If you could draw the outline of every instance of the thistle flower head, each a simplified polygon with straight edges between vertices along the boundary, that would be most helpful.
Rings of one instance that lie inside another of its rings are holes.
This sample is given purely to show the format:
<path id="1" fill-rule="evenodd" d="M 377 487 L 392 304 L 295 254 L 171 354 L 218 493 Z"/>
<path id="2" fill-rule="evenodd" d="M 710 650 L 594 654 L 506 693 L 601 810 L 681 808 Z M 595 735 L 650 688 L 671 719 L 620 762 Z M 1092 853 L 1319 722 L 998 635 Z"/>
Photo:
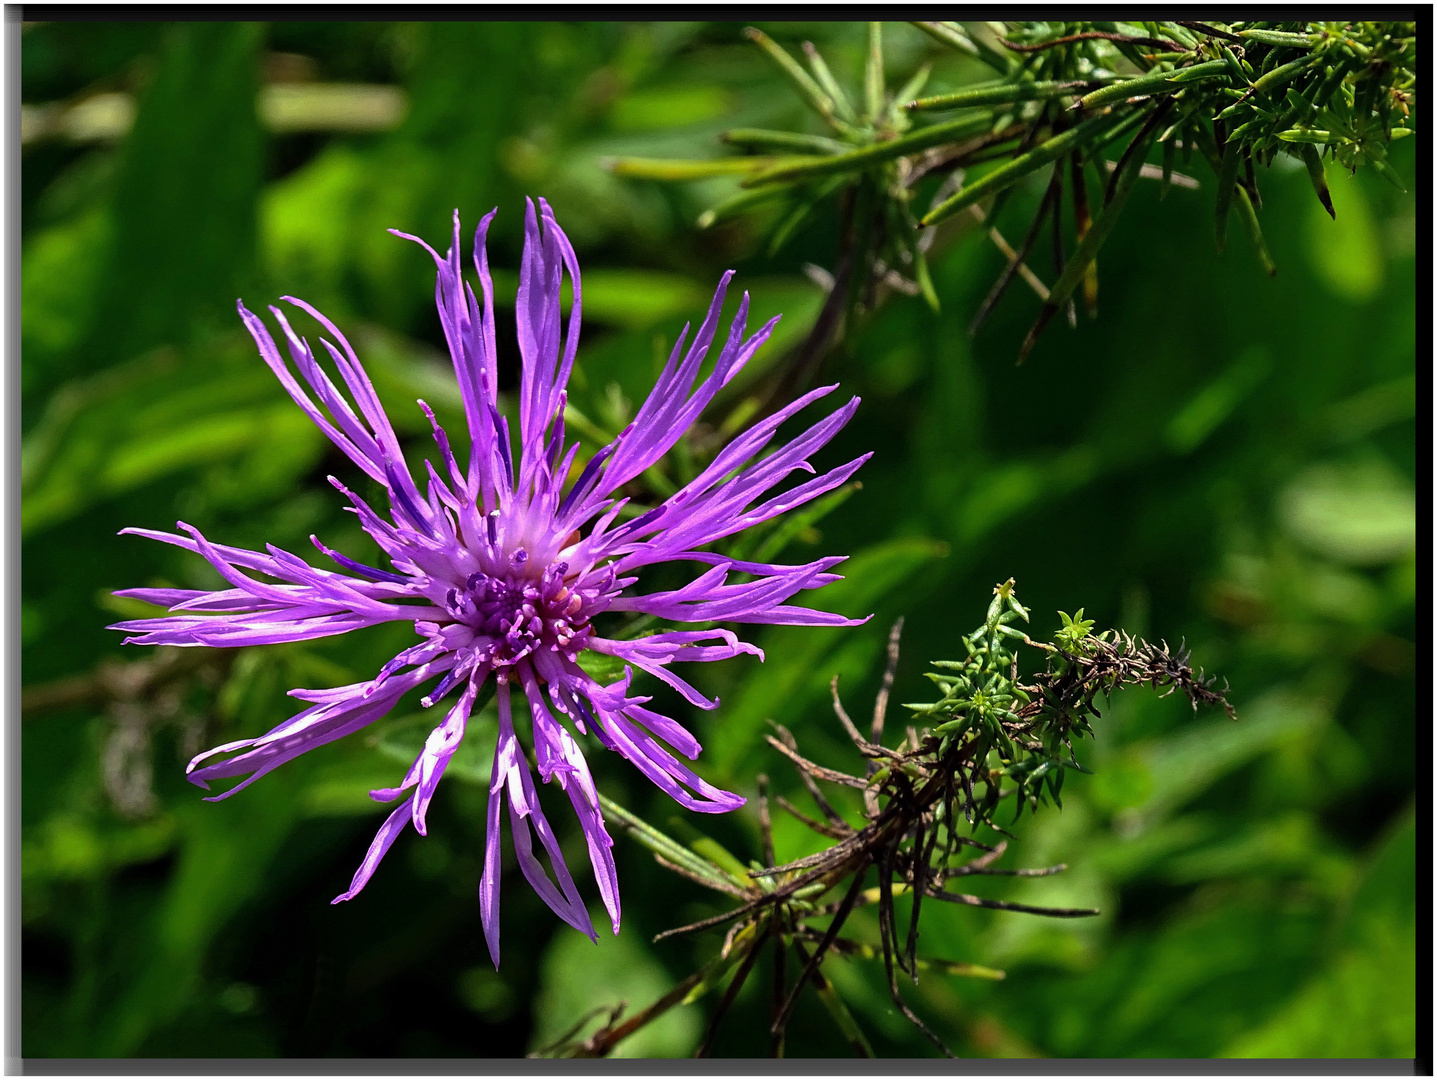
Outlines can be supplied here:
<path id="1" fill-rule="evenodd" d="M 856 620 L 788 603 L 797 593 L 835 581 L 836 556 L 797 566 L 742 562 L 705 550 L 716 541 L 774 517 L 846 482 L 866 455 L 775 495 L 772 490 L 794 471 L 816 473 L 808 460 L 853 416 L 856 398 L 762 458 L 780 424 L 836 387 L 815 389 L 734 438 L 700 474 L 659 505 L 634 516 L 620 491 L 668 452 L 767 339 L 778 319 L 746 335 L 747 294 L 724 339 L 717 332 L 731 271 L 723 276 L 702 325 L 689 343 L 687 326 L 634 421 L 578 468 L 582 445 L 565 440 L 566 387 L 575 361 L 582 305 L 580 274 L 573 250 L 543 199 L 529 204 L 515 315 L 521 359 L 517 443 L 499 408 L 493 294 L 484 243 L 493 212 L 480 221 L 473 246 L 480 296 L 461 277 L 459 216 L 445 257 L 417 238 L 437 264 L 436 302 L 459 385 L 470 438 L 465 462 L 425 404 L 438 452 L 419 484 L 358 356 L 334 324 L 302 300 L 284 297 L 331 335 L 320 341 L 341 378 L 336 384 L 278 307 L 271 307 L 287 345 L 292 371 L 263 320 L 238 306 L 263 358 L 299 407 L 383 491 L 389 506 L 379 510 L 332 478 L 391 567 L 367 566 L 310 538 L 339 569 L 319 568 L 270 544 L 264 553 L 216 544 L 182 522 L 182 534 L 126 529 L 201 554 L 231 586 L 223 590 L 131 589 L 119 594 L 170 607 L 171 615 L 116 624 L 137 644 L 240 646 L 315 639 L 389 621 L 412 621 L 418 638 L 367 681 L 332 689 L 290 691 L 310 706 L 263 736 L 217 746 L 189 763 L 189 778 L 199 785 L 242 776 L 223 799 L 304 752 L 344 737 L 383 717 L 409 692 L 424 687 L 423 707 L 448 706 L 399 785 L 370 792 L 375 801 L 396 803 L 339 903 L 358 894 L 407 823 L 424 835 L 428 808 L 486 682 L 494 679 L 499 731 L 490 780 L 481 909 L 487 944 L 497 965 L 501 815 L 507 802 L 514 853 L 528 883 L 560 917 L 593 938 L 592 924 L 542 809 L 515 715 L 526 716 L 539 777 L 567 794 L 582 828 L 601 897 L 617 932 L 621 915 L 616 873 L 597 793 L 577 737 L 589 737 L 623 757 L 682 806 L 707 813 L 731 810 L 745 801 L 704 781 L 663 744 L 693 760 L 701 748 L 689 731 L 629 690 L 634 667 L 648 672 L 702 709 L 718 706 L 672 670 L 674 662 L 703 662 L 762 652 L 717 623 L 848 625 Z M 632 641 L 604 636 L 593 620 L 603 612 L 629 612 L 708 628 L 661 631 Z M 687 585 L 665 591 L 638 590 L 646 566 L 680 562 L 699 568 Z M 603 686 L 578 663 L 586 649 L 624 663 L 623 678 Z M 572 312 L 563 319 L 559 292 L 566 272 L 572 283 Z M 534 852 L 535 835 L 550 859 L 551 878 Z"/>

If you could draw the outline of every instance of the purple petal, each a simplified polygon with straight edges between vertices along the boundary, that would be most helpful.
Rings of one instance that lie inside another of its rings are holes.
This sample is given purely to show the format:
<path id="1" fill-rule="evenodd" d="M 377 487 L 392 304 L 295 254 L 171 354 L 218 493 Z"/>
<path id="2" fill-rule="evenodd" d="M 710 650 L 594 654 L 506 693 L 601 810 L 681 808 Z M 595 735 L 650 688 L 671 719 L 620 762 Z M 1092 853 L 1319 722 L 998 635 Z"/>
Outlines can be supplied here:
<path id="1" fill-rule="evenodd" d="M 498 963 L 497 888 L 490 878 L 497 880 L 500 804 L 497 797 L 507 788 L 510 806 L 511 834 L 518 863 L 528 883 L 553 911 L 572 926 L 596 939 L 589 917 L 565 864 L 557 841 L 540 808 L 526 759 L 513 731 L 509 684 L 501 681 L 497 689 L 499 733 L 491 779 L 488 830 L 484 875 L 481 881 L 481 901 L 487 896 L 492 904 L 493 917 L 485 916 L 485 931 L 491 954 Z M 550 881 L 532 850 L 531 828 L 537 833 L 548 855 L 558 886 Z"/>
<path id="2" fill-rule="evenodd" d="M 305 752 L 359 730 L 388 713 L 404 694 L 454 663 L 453 657 L 444 657 L 406 673 L 389 679 L 380 691 L 368 697 L 364 693 L 370 684 L 362 683 L 313 694 L 320 701 L 260 737 L 227 744 L 196 756 L 186 768 L 191 783 L 207 789 L 213 780 L 245 775 L 242 783 L 210 799 L 215 801 L 230 797 L 273 769 Z M 235 757 L 203 767 L 199 764 L 208 758 L 236 750 L 245 750 Z"/>
<path id="3" fill-rule="evenodd" d="M 237 305 L 240 315 L 260 351 L 261 356 L 274 373 L 290 396 L 310 420 L 356 464 L 376 481 L 383 482 L 383 473 L 378 463 L 362 450 L 332 422 L 326 418 L 293 377 L 279 352 L 269 331 L 259 317 L 249 312 L 240 301 Z"/>
<path id="4" fill-rule="evenodd" d="M 491 437 L 487 429 L 487 408 L 497 400 L 497 357 L 493 310 L 493 289 L 484 241 L 497 209 L 484 216 L 476 230 L 474 242 L 474 259 L 484 299 L 482 314 L 472 292 L 463 282 L 461 274 L 459 216 L 455 210 L 453 237 L 447 258 L 442 257 L 420 238 L 392 230 L 396 235 L 419 244 L 432 256 L 437 268 L 435 299 L 456 375 L 473 444 L 472 459 L 479 471 L 487 475 L 489 468 Z M 485 492 L 493 490 L 485 483 Z"/>
<path id="5" fill-rule="evenodd" d="M 428 835 L 425 820 L 428 807 L 447 766 L 462 741 L 480 680 L 471 679 L 460 698 L 441 725 L 432 731 L 416 764 L 419 770 L 417 777 L 418 789 L 414 798 L 412 816 L 416 830 L 421 836 Z"/>
<path id="6" fill-rule="evenodd" d="M 487 805 L 484 865 L 479 888 L 481 921 L 487 947 L 497 971 L 500 959 L 499 917 L 500 901 L 501 817 L 503 804 L 502 799 L 505 786 L 505 773 L 501 763 L 507 754 L 512 752 L 506 740 L 501 736 L 497 743 L 491 770 L 490 790 Z"/>
<path id="7" fill-rule="evenodd" d="M 333 899 L 330 903 L 335 904 L 351 899 L 363 889 L 409 819 L 409 800 L 405 800 L 388 816 L 373 840 L 364 859 L 355 874 L 348 890 Z"/>

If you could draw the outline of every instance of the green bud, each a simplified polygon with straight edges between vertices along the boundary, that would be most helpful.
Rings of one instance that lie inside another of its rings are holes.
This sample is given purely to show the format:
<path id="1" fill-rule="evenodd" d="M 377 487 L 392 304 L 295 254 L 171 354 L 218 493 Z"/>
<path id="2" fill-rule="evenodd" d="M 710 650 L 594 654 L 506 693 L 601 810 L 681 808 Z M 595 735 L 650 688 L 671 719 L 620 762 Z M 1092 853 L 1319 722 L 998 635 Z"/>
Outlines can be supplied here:
<path id="1" fill-rule="evenodd" d="M 1303 34 L 1257 29 L 1239 31 L 1239 36 L 1258 42 L 1275 46 L 1294 48 L 1310 49 L 1321 42 L 1325 36 L 1319 33 Z"/>

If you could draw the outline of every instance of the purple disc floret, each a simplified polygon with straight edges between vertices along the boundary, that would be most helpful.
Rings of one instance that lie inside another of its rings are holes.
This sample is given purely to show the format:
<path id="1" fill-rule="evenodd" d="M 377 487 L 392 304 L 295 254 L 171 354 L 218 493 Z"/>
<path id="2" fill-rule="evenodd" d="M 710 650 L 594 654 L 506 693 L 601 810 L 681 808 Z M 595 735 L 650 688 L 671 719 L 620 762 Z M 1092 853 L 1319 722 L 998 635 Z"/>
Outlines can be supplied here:
<path id="1" fill-rule="evenodd" d="M 478 225 L 473 252 L 483 304 L 461 277 L 459 213 L 446 257 L 418 239 L 437 265 L 436 302 L 457 378 L 471 440 L 465 465 L 426 404 L 439 452 L 420 488 L 365 369 L 341 332 L 319 312 L 295 297 L 282 299 L 314 318 L 331 337 L 320 340 L 341 379 L 333 381 L 278 307 L 272 307 L 298 379 L 262 319 L 238 306 L 263 358 L 298 406 L 387 495 L 389 507 L 376 509 L 331 477 L 392 568 L 369 567 L 310 539 L 339 569 L 322 569 L 270 544 L 263 553 L 212 543 L 186 523 L 181 534 L 125 529 L 202 555 L 231 587 L 215 591 L 149 588 L 118 593 L 169 607 L 170 616 L 116 623 L 137 644 L 236 647 L 320 638 L 388 621 L 412 621 L 419 639 L 367 681 L 331 689 L 290 691 L 310 707 L 260 737 L 231 742 L 196 756 L 187 769 L 194 784 L 243 778 L 214 799 L 225 798 L 302 753 L 344 737 L 383 717 L 410 691 L 425 687 L 422 706 L 446 708 L 399 786 L 370 792 L 375 801 L 396 803 L 339 903 L 359 893 L 406 824 L 425 834 L 427 810 L 447 765 L 463 739 L 479 690 L 494 678 L 499 729 L 490 782 L 480 910 L 488 947 L 497 966 L 501 816 L 507 803 L 514 854 L 528 883 L 562 919 L 595 938 L 590 918 L 542 809 L 514 713 L 526 714 L 538 776 L 567 794 L 582 827 L 600 895 L 617 933 L 620 917 L 617 877 L 597 792 L 576 733 L 617 752 L 684 807 L 705 813 L 732 810 L 745 799 L 708 784 L 667 749 L 694 759 L 701 747 L 688 730 L 629 691 L 633 667 L 649 673 L 701 709 L 718 706 L 673 671 L 672 664 L 763 653 L 728 629 L 666 630 L 630 641 L 603 637 L 593 623 L 601 612 L 632 612 L 669 623 L 851 625 L 860 621 L 788 603 L 797 593 L 838 580 L 835 556 L 796 566 L 737 561 L 704 548 L 844 484 L 869 454 L 773 495 L 772 490 L 794 471 L 816 474 L 808 460 L 854 415 L 857 398 L 763 457 L 781 423 L 837 387 L 813 390 L 735 437 L 698 476 L 654 508 L 634 517 L 619 491 L 662 458 L 772 333 L 777 317 L 746 337 L 747 294 L 718 349 L 713 348 L 731 271 L 723 275 L 706 317 L 686 349 L 687 325 L 635 420 L 577 469 L 580 444 L 565 439 L 566 389 L 577 351 L 582 297 L 576 255 L 545 201 L 529 202 L 516 308 L 522 370 L 517 402 L 518 448 L 498 403 L 493 290 L 484 246 L 493 211 Z M 694 563 L 696 576 L 680 589 L 634 592 L 643 567 L 661 563 Z M 623 678 L 602 686 L 577 661 L 585 649 L 623 662 Z M 561 280 L 567 271 L 574 299 L 567 321 L 561 316 Z M 536 834 L 553 871 L 546 874 L 533 845 Z"/>

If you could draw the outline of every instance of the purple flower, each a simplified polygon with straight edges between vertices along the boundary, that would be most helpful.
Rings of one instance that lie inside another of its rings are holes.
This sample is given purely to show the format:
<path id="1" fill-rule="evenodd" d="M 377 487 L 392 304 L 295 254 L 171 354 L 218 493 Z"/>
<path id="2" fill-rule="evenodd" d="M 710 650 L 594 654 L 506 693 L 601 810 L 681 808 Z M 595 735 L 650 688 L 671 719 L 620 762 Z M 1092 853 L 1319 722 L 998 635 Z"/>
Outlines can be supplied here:
<path id="1" fill-rule="evenodd" d="M 370 792 L 378 802 L 397 802 L 339 903 L 359 893 L 407 822 L 424 835 L 427 810 L 486 679 L 495 679 L 499 729 L 489 792 L 481 909 L 487 944 L 497 966 L 501 813 L 507 798 L 515 855 L 525 878 L 556 914 L 594 939 L 596 934 L 543 811 L 514 720 L 516 690 L 529 718 L 539 777 L 566 792 L 581 823 L 599 891 L 617 933 L 621 916 L 616 871 L 593 780 L 575 731 L 620 754 L 682 806 L 707 813 L 742 806 L 743 798 L 709 785 L 660 743 L 695 759 L 701 746 L 685 728 L 628 692 L 633 667 L 643 669 L 703 709 L 718 706 L 671 670 L 675 661 L 709 661 L 762 652 L 725 629 L 667 630 L 629 641 L 602 636 L 594 621 L 603 612 L 639 613 L 668 622 L 851 625 L 858 621 L 787 603 L 796 593 L 835 581 L 836 556 L 797 566 L 741 562 L 701 549 L 844 484 L 868 454 L 774 496 L 770 491 L 827 443 L 854 413 L 857 397 L 767 456 L 759 457 L 782 422 L 836 387 L 815 389 L 736 437 L 698 476 L 662 503 L 635 517 L 619 492 L 666 453 L 767 339 L 778 318 L 745 338 L 746 295 L 706 377 L 698 375 L 713 342 L 731 271 L 724 275 L 701 327 L 686 351 L 687 326 L 634 422 L 592 456 L 570 485 L 580 446 L 564 439 L 565 389 L 575 360 L 581 309 L 580 273 L 572 247 L 543 199 L 528 205 L 516 313 L 521 358 L 518 454 L 498 405 L 493 293 L 484 242 L 493 211 L 477 227 L 474 255 L 484 306 L 461 278 L 459 218 L 446 258 L 415 237 L 437 264 L 436 301 L 456 373 L 470 436 L 467 468 L 422 400 L 439 451 L 422 492 L 369 379 L 347 340 L 329 320 L 300 299 L 282 298 L 318 321 L 334 340 L 321 339 L 349 395 L 330 379 L 279 308 L 271 307 L 307 389 L 294 376 L 262 320 L 238 305 L 264 359 L 299 407 L 389 498 L 387 517 L 331 477 L 393 569 L 366 566 L 310 538 L 340 569 L 320 569 L 271 544 L 261 553 L 212 543 L 186 523 L 182 535 L 126 529 L 201 554 L 232 587 L 223 590 L 131 589 L 118 594 L 170 607 L 171 616 L 116 623 L 137 644 L 244 646 L 320 638 L 388 621 L 413 621 L 419 639 L 366 682 L 325 690 L 292 690 L 311 706 L 261 737 L 228 743 L 195 757 L 188 769 L 193 783 L 245 777 L 214 800 L 228 797 L 294 757 L 359 730 L 388 713 L 407 692 L 429 683 L 422 706 L 448 701 L 447 711 L 398 787 Z M 644 566 L 673 562 L 698 564 L 703 570 L 682 588 L 641 594 L 632 590 Z M 577 663 L 584 649 L 624 662 L 624 678 L 602 686 Z M 561 318 L 560 284 L 567 270 L 574 300 L 566 329 Z M 551 860 L 552 880 L 534 855 L 534 834 Z"/>

